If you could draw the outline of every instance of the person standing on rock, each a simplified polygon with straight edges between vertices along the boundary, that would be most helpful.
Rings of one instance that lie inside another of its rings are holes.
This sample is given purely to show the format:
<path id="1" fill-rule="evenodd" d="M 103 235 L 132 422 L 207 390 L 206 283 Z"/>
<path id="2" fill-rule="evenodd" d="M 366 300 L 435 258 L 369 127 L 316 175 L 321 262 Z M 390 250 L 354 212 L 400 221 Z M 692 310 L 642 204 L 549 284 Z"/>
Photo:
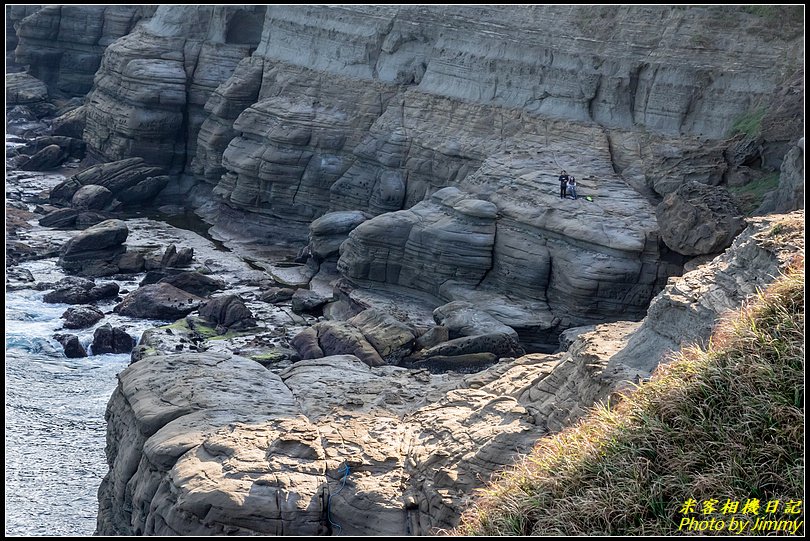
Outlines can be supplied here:
<path id="1" fill-rule="evenodd" d="M 568 189 L 575 200 L 577 199 L 576 186 L 575 176 L 569 176 L 568 178 L 567 185 Z"/>
<path id="2" fill-rule="evenodd" d="M 560 185 L 560 198 L 565 198 L 566 194 L 567 184 L 568 180 L 568 176 L 565 170 L 562 170 L 559 177 Z"/>

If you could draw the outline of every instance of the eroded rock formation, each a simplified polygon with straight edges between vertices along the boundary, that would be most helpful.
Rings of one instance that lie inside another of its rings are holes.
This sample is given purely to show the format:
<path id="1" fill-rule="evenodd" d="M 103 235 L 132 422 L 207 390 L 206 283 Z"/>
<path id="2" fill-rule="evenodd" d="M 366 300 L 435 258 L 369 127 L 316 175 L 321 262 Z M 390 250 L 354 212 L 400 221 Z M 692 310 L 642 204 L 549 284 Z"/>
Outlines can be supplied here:
<path id="1" fill-rule="evenodd" d="M 745 294 L 773 279 L 803 247 L 803 212 L 755 221 L 724 255 L 676 280 L 661 292 L 643 323 L 619 322 L 578 330 L 568 351 L 555 355 L 530 355 L 500 362 L 491 368 L 463 378 L 387 366 L 373 368 L 351 354 L 298 362 L 277 374 L 241 357 L 208 353 L 165 355 L 146 352 L 122 374 L 107 410 L 109 472 L 101 485 L 98 534 L 351 534 L 380 535 L 425 534 L 454 525 L 474 489 L 482 486 L 491 474 L 531 448 L 540 436 L 560 429 L 581 416 L 589 404 L 609 398 L 627 377 L 645 377 L 638 360 L 657 359 L 676 342 L 671 333 L 693 340 L 708 337 L 712 323 L 723 311 L 738 306 Z M 660 310 L 666 304 L 681 303 L 682 310 Z"/>

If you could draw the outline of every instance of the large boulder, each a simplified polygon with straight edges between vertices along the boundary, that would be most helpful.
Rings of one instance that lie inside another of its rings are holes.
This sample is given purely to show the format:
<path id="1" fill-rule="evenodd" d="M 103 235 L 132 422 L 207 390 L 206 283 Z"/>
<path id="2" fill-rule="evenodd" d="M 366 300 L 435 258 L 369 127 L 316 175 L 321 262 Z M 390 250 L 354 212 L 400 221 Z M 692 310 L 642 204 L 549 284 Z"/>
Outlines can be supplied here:
<path id="1" fill-rule="evenodd" d="M 79 209 L 102 210 L 113 200 L 113 195 L 106 187 L 95 185 L 85 185 L 75 192 L 71 200 L 72 206 Z"/>
<path id="2" fill-rule="evenodd" d="M 159 283 L 142 287 L 127 296 L 114 308 L 115 312 L 125 316 L 148 319 L 169 320 L 176 320 L 197 309 L 205 300 L 166 283 Z"/>
<path id="3" fill-rule="evenodd" d="M 101 320 L 104 316 L 102 311 L 92 306 L 78 306 L 68 308 L 60 318 L 65 319 L 64 328 L 71 329 L 80 329 L 89 327 Z"/>
<path id="4" fill-rule="evenodd" d="M 211 300 L 200 308 L 199 313 L 201 317 L 213 323 L 218 327 L 234 330 L 256 327 L 256 322 L 250 309 L 246 306 L 240 297 L 236 295 L 228 295 L 223 297 L 219 297 Z"/>
<path id="5" fill-rule="evenodd" d="M 126 331 L 123 327 L 113 327 L 109 324 L 105 324 L 95 329 L 91 350 L 94 355 L 109 353 L 113 353 L 117 354 L 124 353 L 130 353 L 134 347 L 135 341 Z"/>
<path id="6" fill-rule="evenodd" d="M 120 273 L 138 273 L 144 270 L 145 259 L 142 253 L 134 251 L 128 251 L 121 255 L 117 262 Z"/>
<path id="7" fill-rule="evenodd" d="M 87 357 L 87 352 L 80 342 L 78 336 L 71 334 L 58 334 L 53 337 L 63 346 L 64 350 L 65 356 L 69 358 L 80 358 Z"/>
<path id="8" fill-rule="evenodd" d="M 102 276 L 118 273 L 118 267 L 115 261 L 127 249 L 124 244 L 129 232 L 126 224 L 121 220 L 114 219 L 101 222 L 88 228 L 68 241 L 62 248 L 58 264 L 72 273 L 87 276 Z"/>
<path id="9" fill-rule="evenodd" d="M 307 313 L 313 313 L 319 311 L 330 299 L 316 291 L 305 289 L 299 289 L 291 296 L 292 304 L 291 306 L 293 311 L 298 314 Z"/>
<path id="10" fill-rule="evenodd" d="M 728 191 L 723 187 L 707 185 L 692 181 L 682 185 L 675 192 L 668 194 L 655 210 L 663 241 L 672 250 L 684 255 L 700 255 L 717 253 L 730 246 L 736 236 L 744 229 L 746 224 L 741 212 Z"/>
<path id="11" fill-rule="evenodd" d="M 67 159 L 67 154 L 57 145 L 49 145 L 34 154 L 27 159 L 17 164 L 17 168 L 28 171 L 45 171 L 57 168 Z"/>
<path id="12" fill-rule="evenodd" d="M 401 359 L 410 353 L 415 341 L 415 332 L 411 327 L 381 310 L 375 309 L 367 309 L 347 321 L 358 328 L 366 339 L 385 361 L 389 364 L 395 364 Z"/>
<path id="13" fill-rule="evenodd" d="M 169 177 L 162 174 L 164 169 L 145 164 L 143 158 L 137 157 L 96 165 L 88 168 L 67 179 L 52 189 L 50 195 L 50 200 L 55 204 L 67 204 L 81 186 L 92 185 L 102 186 L 110 190 L 115 198 L 125 204 L 142 204 L 154 198 L 168 183 Z"/>

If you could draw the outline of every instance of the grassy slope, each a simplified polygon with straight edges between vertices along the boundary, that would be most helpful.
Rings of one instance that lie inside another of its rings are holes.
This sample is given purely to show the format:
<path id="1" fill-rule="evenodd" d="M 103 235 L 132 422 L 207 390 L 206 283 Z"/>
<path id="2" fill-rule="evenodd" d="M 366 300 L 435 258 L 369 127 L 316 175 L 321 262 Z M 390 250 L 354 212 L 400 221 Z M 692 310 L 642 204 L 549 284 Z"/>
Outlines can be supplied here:
<path id="1" fill-rule="evenodd" d="M 650 382 L 641 385 L 612 410 L 599 408 L 577 425 L 541 441 L 526 460 L 505 474 L 479 496 L 455 533 L 470 535 L 581 535 L 586 534 L 629 535 L 678 534 L 681 505 L 691 497 L 699 503 L 709 499 L 734 500 L 760 499 L 764 508 L 767 500 L 801 500 L 804 492 L 804 381 L 804 278 L 802 267 L 793 270 L 737 315 L 719 326 L 708 350 L 692 349 L 681 352 L 673 362 L 661 366 Z M 784 514 L 780 512 L 767 518 L 782 520 L 798 517 Z M 713 516 L 690 515 L 702 521 Z M 713 514 L 727 521 L 731 515 Z M 753 517 L 739 514 L 736 518 L 746 520 Z"/>

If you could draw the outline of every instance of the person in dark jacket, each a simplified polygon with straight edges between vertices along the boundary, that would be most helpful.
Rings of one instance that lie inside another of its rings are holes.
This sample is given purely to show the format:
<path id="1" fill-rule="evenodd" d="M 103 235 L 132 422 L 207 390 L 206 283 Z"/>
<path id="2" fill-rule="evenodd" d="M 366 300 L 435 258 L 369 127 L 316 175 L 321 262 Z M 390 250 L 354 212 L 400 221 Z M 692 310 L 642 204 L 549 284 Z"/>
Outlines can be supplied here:
<path id="1" fill-rule="evenodd" d="M 560 198 L 565 198 L 566 196 L 567 184 L 568 180 L 568 176 L 565 170 L 562 170 L 559 177 L 560 185 Z"/>
<path id="2" fill-rule="evenodd" d="M 575 177 L 571 176 L 569 176 L 567 184 L 568 189 L 572 195 L 574 200 L 578 199 L 577 198 Z"/>

